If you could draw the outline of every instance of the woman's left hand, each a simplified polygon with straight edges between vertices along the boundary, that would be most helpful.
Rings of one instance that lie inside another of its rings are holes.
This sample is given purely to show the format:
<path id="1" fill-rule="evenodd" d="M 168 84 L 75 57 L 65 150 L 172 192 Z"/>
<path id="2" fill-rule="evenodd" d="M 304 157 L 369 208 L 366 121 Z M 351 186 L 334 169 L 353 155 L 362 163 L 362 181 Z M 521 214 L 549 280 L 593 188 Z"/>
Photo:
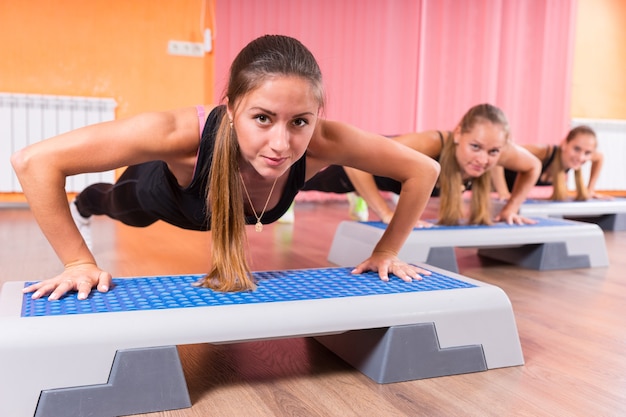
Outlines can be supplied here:
<path id="1" fill-rule="evenodd" d="M 590 191 L 589 193 L 590 199 L 609 200 L 613 200 L 614 198 L 613 196 L 605 194 L 598 193 L 594 191 Z"/>
<path id="2" fill-rule="evenodd" d="M 505 210 L 502 210 L 499 215 L 496 216 L 494 220 L 497 222 L 504 222 L 510 225 L 515 224 L 519 225 L 526 224 L 534 224 L 538 221 L 519 215 L 518 213 Z"/>
<path id="3" fill-rule="evenodd" d="M 402 261 L 394 254 L 390 252 L 379 251 L 375 251 L 369 258 L 354 268 L 351 272 L 354 274 L 359 274 L 368 271 L 378 272 L 380 279 L 385 282 L 389 281 L 389 275 L 390 273 L 395 275 L 404 281 L 409 282 L 422 279 L 422 275 L 427 276 L 431 274 L 431 272 L 413 265 L 408 264 Z"/>

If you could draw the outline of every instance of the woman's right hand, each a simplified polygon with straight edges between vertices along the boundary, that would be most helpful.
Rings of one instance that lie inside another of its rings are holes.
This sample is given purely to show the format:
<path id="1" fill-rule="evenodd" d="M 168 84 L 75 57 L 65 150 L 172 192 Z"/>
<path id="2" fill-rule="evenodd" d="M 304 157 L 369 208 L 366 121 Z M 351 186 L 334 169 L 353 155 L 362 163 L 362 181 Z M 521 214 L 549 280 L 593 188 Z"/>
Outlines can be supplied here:
<path id="1" fill-rule="evenodd" d="M 511 196 L 511 193 L 507 190 L 505 191 L 499 192 L 497 193 L 497 197 L 498 201 L 505 202 L 509 200 Z"/>
<path id="2" fill-rule="evenodd" d="M 83 300 L 87 298 L 93 287 L 97 287 L 97 290 L 101 292 L 107 292 L 111 286 L 112 282 L 112 277 L 109 273 L 98 268 L 97 264 L 89 262 L 68 266 L 67 265 L 62 273 L 50 279 L 33 284 L 23 289 L 23 293 L 33 293 L 31 298 L 36 299 L 49 295 L 47 300 L 52 301 L 57 300 L 70 291 L 78 291 L 78 300 Z"/>
<path id="3" fill-rule="evenodd" d="M 421 220 L 418 220 L 415 226 L 417 228 L 431 228 L 435 225 L 434 224 L 430 222 L 424 221 L 420 219 Z"/>

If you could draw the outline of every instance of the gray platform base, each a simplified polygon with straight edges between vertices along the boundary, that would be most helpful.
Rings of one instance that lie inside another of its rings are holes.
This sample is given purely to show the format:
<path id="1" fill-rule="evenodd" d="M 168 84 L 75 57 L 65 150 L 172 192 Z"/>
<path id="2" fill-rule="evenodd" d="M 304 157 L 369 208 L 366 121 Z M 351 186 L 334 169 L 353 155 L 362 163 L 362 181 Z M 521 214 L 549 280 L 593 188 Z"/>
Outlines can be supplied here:
<path id="1" fill-rule="evenodd" d="M 459 273 L 458 265 L 456 255 L 453 247 L 430 247 L 427 258 L 425 262 L 427 264 L 441 268 L 452 272 Z"/>
<path id="2" fill-rule="evenodd" d="M 475 372 L 488 370 L 481 344 L 441 349 L 439 343 L 434 323 L 419 323 L 419 324 L 396 326 L 385 328 L 352 331 L 337 335 L 319 336 L 315 339 L 338 356 L 376 382 L 381 384 Z"/>
<path id="3" fill-rule="evenodd" d="M 546 200 L 535 200 L 531 199 L 523 203 L 520 207 L 519 211 L 521 215 L 532 217 L 544 217 L 557 218 L 595 224 L 605 231 L 621 231 L 626 230 L 626 198 L 616 198 L 610 200 L 594 199 L 586 201 L 569 201 L 557 202 Z M 492 204 L 494 211 L 500 211 L 505 202 L 497 201 L 493 201 Z"/>
<path id="4" fill-rule="evenodd" d="M 34 417 L 112 417 L 192 407 L 176 346 L 160 347 L 120 350 L 115 355 L 109 379 L 107 384 L 46 390 L 42 391 Z"/>
<path id="5" fill-rule="evenodd" d="M 608 214 L 597 216 L 573 217 L 568 216 L 566 217 L 568 220 L 572 220 L 585 222 L 597 224 L 600 228 L 606 231 L 622 231 L 626 230 L 626 213 L 615 213 L 613 214 Z"/>
<path id="6" fill-rule="evenodd" d="M 541 271 L 565 269 L 588 268 L 591 266 L 589 256 L 585 255 L 569 255 L 565 242 L 550 242 L 542 244 L 534 244 L 513 248 L 483 248 L 478 250 L 478 255 L 505 262 L 518 265 L 528 269 L 543 270 Z"/>
<path id="7" fill-rule="evenodd" d="M 215 344 L 348 334 L 347 350 L 356 350 L 370 365 L 360 367 L 382 382 L 486 369 L 473 355 L 482 356 L 487 369 L 524 365 L 524 359 L 511 302 L 501 288 L 428 265 L 416 263 L 436 275 L 421 282 L 404 283 L 395 277 L 383 284 L 375 272 L 354 276 L 349 268 L 329 268 L 258 272 L 263 280 L 254 294 L 214 294 L 209 290 L 197 290 L 189 285 L 202 275 L 119 278 L 113 291 L 107 294 L 93 293 L 89 300 L 79 301 L 74 293 L 58 301 L 30 300 L 23 293 L 25 281 L 4 282 L 0 290 L 0 417 L 94 417 L 142 413 L 191 406 L 175 346 L 204 343 Z M 34 308 L 43 308 L 48 312 L 71 311 L 67 314 L 23 315 Z M 88 313 L 92 302 L 106 301 L 107 311 Z M 154 308 L 140 310 L 130 308 L 155 297 Z M 426 370 L 406 372 L 403 368 L 422 366 L 422 357 L 429 357 Z M 442 371 L 432 368 L 434 363 L 455 365 Z M 125 311 L 116 311 L 115 302 L 129 302 Z M 181 303 L 160 309 L 160 304 L 168 304 L 178 296 Z M 71 308 L 86 307 L 86 313 L 73 314 Z M 471 361 L 467 368 L 457 362 Z M 418 325 L 427 323 L 428 332 Z"/>
<path id="8" fill-rule="evenodd" d="M 596 224 L 537 217 L 535 225 L 507 225 L 456 227 L 452 226 L 441 226 L 430 228 L 416 228 L 410 233 L 398 255 L 404 261 L 412 263 L 425 263 L 456 273 L 458 266 L 453 251 L 459 248 L 486 249 L 483 253 L 502 260 L 512 260 L 514 264 L 536 269 L 564 269 L 608 266 L 609 262 L 603 230 Z M 378 223 L 343 221 L 337 227 L 328 256 L 328 261 L 340 266 L 348 267 L 356 265 L 369 257 L 385 231 L 385 227 Z M 507 255 L 518 250 L 522 252 L 519 256 Z M 525 261 L 531 252 L 531 261 Z M 556 260 L 552 256 L 560 256 Z M 502 257 L 502 253 L 508 254 Z"/>

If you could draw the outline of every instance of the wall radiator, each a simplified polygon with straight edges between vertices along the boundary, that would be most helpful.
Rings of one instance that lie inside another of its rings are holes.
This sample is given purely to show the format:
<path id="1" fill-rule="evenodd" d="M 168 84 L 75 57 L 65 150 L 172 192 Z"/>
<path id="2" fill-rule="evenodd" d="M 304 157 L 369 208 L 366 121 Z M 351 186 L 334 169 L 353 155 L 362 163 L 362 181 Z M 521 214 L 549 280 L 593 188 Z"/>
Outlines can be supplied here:
<path id="1" fill-rule="evenodd" d="M 116 101 L 110 98 L 79 97 L 8 93 L 0 93 L 0 162 L 0 193 L 18 193 L 22 191 L 9 160 L 12 153 L 28 145 L 59 134 L 81 127 L 100 122 L 113 120 L 115 116 Z M 115 178 L 114 170 L 105 172 L 84 174 L 68 177 L 66 183 L 66 192 L 78 192 L 90 184 L 98 182 L 113 182 Z"/>
<path id="2" fill-rule="evenodd" d="M 619 191 L 626 190 L 626 163 L 623 162 L 626 157 L 626 120 L 596 119 L 588 119 L 578 118 L 572 120 L 572 127 L 580 125 L 587 125 L 595 130 L 598 141 L 598 148 L 604 155 L 604 164 L 596 186 L 596 190 Z M 573 174 L 568 177 L 570 190 L 575 188 Z M 588 162 L 583 168 L 584 175 L 588 178 L 590 167 Z"/>

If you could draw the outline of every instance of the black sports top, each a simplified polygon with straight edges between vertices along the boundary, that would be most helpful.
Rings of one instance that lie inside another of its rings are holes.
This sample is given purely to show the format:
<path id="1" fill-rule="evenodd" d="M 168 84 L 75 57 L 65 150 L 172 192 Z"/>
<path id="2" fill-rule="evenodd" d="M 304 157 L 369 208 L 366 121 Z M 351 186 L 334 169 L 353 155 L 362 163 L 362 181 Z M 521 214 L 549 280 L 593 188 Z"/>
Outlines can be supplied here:
<path id="1" fill-rule="evenodd" d="M 542 180 L 543 174 L 547 172 L 554 159 L 556 155 L 557 145 L 553 145 L 550 149 L 549 155 L 542 162 L 541 173 L 537 181 L 536 186 L 546 186 L 553 185 L 551 181 L 546 181 Z"/>
<path id="2" fill-rule="evenodd" d="M 209 174 L 212 162 L 214 143 L 218 128 L 225 111 L 225 106 L 221 105 L 214 108 L 209 115 L 204 126 L 198 152 L 196 165 L 191 183 L 186 187 L 181 187 L 174 176 L 163 161 L 154 161 L 142 164 L 141 187 L 137 187 L 137 192 L 140 203 L 145 210 L 162 220 L 182 228 L 194 230 L 209 230 L 210 222 L 207 217 L 206 192 Z M 304 184 L 306 163 L 306 155 L 304 155 L 290 167 L 289 175 L 282 195 L 276 206 L 268 210 L 261 218 L 261 222 L 266 224 L 276 221 L 288 210 L 296 195 Z M 246 224 L 255 224 L 257 220 L 254 216 L 246 216 Z"/>

